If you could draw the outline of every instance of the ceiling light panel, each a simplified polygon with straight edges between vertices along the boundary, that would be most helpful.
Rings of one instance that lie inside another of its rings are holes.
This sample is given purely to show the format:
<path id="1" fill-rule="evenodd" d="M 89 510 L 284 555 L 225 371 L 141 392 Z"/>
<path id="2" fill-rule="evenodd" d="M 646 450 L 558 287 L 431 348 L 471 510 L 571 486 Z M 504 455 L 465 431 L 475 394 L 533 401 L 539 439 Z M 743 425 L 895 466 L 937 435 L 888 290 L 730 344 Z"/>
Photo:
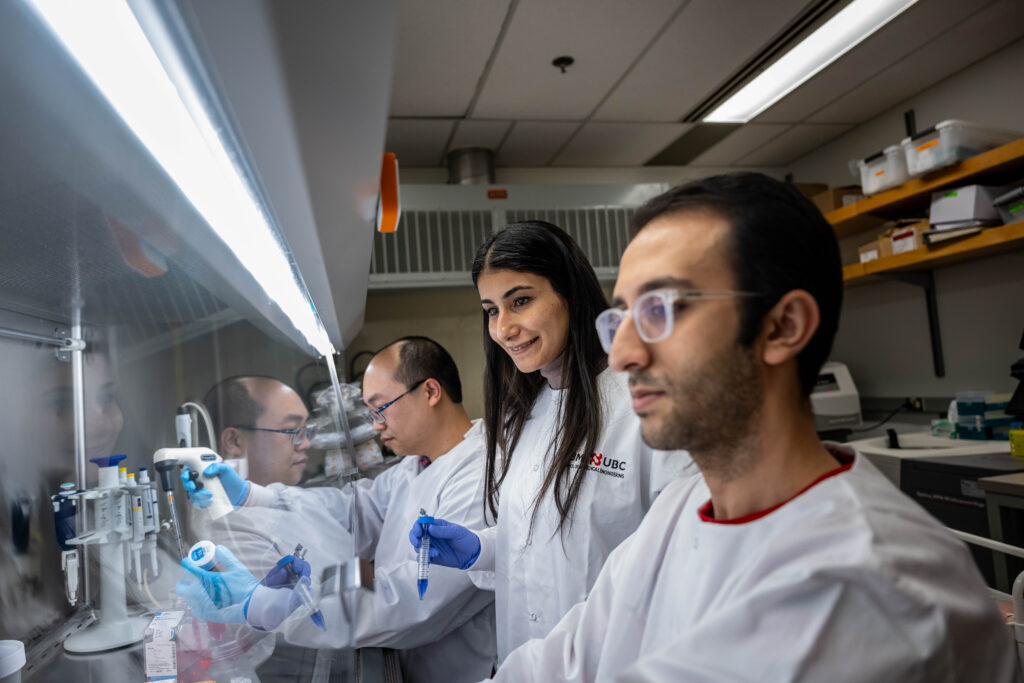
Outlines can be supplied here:
<path id="1" fill-rule="evenodd" d="M 710 113 L 704 120 L 710 122 L 747 122 L 791 92 L 908 8 L 918 0 L 855 0 L 790 50 Z"/>

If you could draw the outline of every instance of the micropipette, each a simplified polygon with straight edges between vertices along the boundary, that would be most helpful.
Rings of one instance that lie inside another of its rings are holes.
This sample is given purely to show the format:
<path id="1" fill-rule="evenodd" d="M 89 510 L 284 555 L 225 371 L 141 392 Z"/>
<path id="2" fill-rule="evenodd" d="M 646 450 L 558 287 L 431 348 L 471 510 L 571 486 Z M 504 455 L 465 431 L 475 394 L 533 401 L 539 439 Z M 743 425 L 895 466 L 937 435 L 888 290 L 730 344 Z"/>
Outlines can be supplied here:
<path id="1" fill-rule="evenodd" d="M 294 589 L 305 607 L 311 611 L 310 617 L 314 624 L 324 631 L 326 631 L 326 627 L 324 618 L 321 612 L 317 607 L 310 592 L 308 585 L 302 582 L 298 573 L 294 567 L 293 558 L 287 556 L 278 562 L 279 566 L 283 564 L 285 566 L 290 578 L 294 581 L 295 585 Z M 293 556 L 303 560 L 305 552 L 301 544 L 297 544 Z"/>
<path id="2" fill-rule="evenodd" d="M 417 584 L 420 600 L 422 600 L 428 585 L 430 558 L 429 552 L 430 548 L 430 537 L 428 531 L 428 526 L 434 522 L 433 517 L 427 516 L 425 509 L 421 508 L 420 512 L 420 516 L 416 522 L 420 524 L 421 530 L 421 534 L 418 561 L 418 573 Z"/>

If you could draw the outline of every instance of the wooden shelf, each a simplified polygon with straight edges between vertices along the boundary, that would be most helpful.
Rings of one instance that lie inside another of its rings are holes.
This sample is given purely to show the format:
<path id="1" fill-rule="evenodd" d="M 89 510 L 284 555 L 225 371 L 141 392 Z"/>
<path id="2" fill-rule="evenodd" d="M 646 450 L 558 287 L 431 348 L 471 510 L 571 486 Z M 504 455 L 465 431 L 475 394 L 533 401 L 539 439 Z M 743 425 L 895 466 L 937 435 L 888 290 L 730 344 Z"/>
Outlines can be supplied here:
<path id="1" fill-rule="evenodd" d="M 913 179 L 899 186 L 872 196 L 851 205 L 828 213 L 825 217 L 833 226 L 839 238 L 871 230 L 895 215 L 926 207 L 932 191 L 966 181 L 985 179 L 995 183 L 1010 182 L 1024 175 L 1024 138 L 983 153 L 956 164 L 918 178 Z"/>
<path id="2" fill-rule="evenodd" d="M 1024 221 L 1008 225 L 986 229 L 979 234 L 964 238 L 951 240 L 931 247 L 924 247 L 911 251 L 844 267 L 843 272 L 844 283 L 848 286 L 867 284 L 879 280 L 878 276 L 886 274 L 922 270 L 1024 248 Z"/>

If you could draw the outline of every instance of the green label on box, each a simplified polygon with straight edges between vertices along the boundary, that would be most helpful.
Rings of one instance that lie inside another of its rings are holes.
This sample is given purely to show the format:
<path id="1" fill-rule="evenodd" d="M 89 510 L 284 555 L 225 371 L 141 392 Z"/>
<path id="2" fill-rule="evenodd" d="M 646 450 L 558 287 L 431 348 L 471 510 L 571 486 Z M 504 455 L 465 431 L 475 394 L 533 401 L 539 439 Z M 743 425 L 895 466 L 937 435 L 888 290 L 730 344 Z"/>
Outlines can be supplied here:
<path id="1" fill-rule="evenodd" d="M 944 195 L 946 198 L 950 198 L 957 197 L 958 192 L 954 191 L 953 192 L 949 192 Z"/>
<path id="2" fill-rule="evenodd" d="M 1024 202 L 1009 206 L 1008 212 L 1012 215 L 1024 209 Z"/>

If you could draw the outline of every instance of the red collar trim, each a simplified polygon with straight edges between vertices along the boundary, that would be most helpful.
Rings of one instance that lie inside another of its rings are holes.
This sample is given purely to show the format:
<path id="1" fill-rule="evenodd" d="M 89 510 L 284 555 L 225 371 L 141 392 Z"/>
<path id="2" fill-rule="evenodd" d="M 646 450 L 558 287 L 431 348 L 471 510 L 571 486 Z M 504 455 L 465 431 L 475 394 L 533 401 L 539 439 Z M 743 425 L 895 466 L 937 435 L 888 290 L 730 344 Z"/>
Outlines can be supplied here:
<path id="1" fill-rule="evenodd" d="M 854 463 L 854 456 L 839 452 L 833 450 L 831 453 L 842 465 L 821 475 L 793 496 L 766 509 L 758 511 L 736 518 L 721 520 L 715 518 L 711 499 L 698 510 L 699 516 L 703 522 L 728 525 L 736 525 L 748 523 L 766 516 L 804 493 L 821 482 L 851 469 Z"/>

